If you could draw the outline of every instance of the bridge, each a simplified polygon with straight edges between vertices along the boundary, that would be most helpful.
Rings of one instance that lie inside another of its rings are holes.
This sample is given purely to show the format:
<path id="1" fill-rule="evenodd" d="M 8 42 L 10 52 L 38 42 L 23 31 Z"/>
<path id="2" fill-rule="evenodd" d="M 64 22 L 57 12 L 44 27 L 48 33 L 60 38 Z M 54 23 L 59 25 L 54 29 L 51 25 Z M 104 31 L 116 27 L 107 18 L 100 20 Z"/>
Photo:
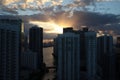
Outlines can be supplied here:
<path id="1" fill-rule="evenodd" d="M 56 72 L 56 67 L 54 66 L 49 66 L 51 67 L 47 67 L 48 71 L 53 73 Z"/>
<path id="2" fill-rule="evenodd" d="M 52 67 L 47 67 L 47 69 L 56 69 L 56 67 L 54 66 L 50 66 Z"/>

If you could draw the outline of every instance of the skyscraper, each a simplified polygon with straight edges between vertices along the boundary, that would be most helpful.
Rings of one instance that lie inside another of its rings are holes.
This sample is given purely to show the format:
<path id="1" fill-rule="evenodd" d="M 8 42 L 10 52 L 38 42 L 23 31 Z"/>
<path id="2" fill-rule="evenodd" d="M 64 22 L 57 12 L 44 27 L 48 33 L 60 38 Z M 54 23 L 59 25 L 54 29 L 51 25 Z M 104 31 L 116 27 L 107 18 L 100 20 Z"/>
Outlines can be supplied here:
<path id="1" fill-rule="evenodd" d="M 76 41 L 77 44 L 75 44 L 77 48 L 77 45 L 81 46 L 79 48 L 78 54 L 81 56 L 79 56 L 80 64 L 77 64 L 75 65 L 80 67 L 78 69 L 77 67 L 78 71 L 80 68 L 80 72 L 79 76 L 80 74 L 80 79 L 87 80 L 97 80 L 95 79 L 96 77 L 96 61 L 97 49 L 96 36 L 96 32 L 92 31 L 89 31 L 88 28 L 83 28 L 83 30 L 77 31 L 71 29 L 73 28 L 70 28 L 63 30 L 64 31 L 63 35 L 64 37 L 64 34 L 69 33 L 74 33 L 74 36 L 77 35 L 79 36 L 79 41 Z M 56 63 L 58 64 L 57 67 L 58 72 L 59 72 L 59 68 L 58 68 L 59 66 L 59 59 L 60 61 L 59 57 L 60 59 L 59 53 L 60 55 L 59 51 L 64 51 L 62 53 L 66 52 L 67 55 L 69 53 L 65 51 L 67 50 L 63 50 L 62 49 L 63 47 L 63 49 L 67 46 L 70 46 L 69 45 L 69 44 L 73 45 L 73 43 L 66 44 L 67 42 L 68 42 L 65 38 L 66 42 L 66 43 L 65 42 L 66 46 L 64 46 L 60 46 L 62 47 L 60 48 L 57 47 L 62 44 L 60 41 L 59 43 L 56 37 L 55 42 L 55 44 L 54 49 L 56 50 L 54 50 L 56 58 L 58 61 Z M 71 48 L 70 47 L 69 52 L 72 52 L 72 54 L 76 54 L 77 53 L 70 51 L 73 49 Z M 67 66 L 68 68 L 72 66 Z M 70 34 L 68 35 L 71 36 Z M 62 65 L 61 67 L 63 67 Z"/>
<path id="2" fill-rule="evenodd" d="M 43 29 L 36 26 L 35 26 L 31 28 L 30 27 L 29 34 L 29 48 L 32 52 L 36 52 L 38 55 L 38 59 L 37 57 L 38 61 L 37 59 L 38 63 L 38 68 L 41 68 L 43 63 Z"/>
<path id="3" fill-rule="evenodd" d="M 29 51 L 31 50 L 25 50 L 27 51 L 23 51 L 25 52 L 21 54 L 21 56 L 22 60 L 21 58 L 22 65 L 21 63 L 22 67 L 23 67 L 32 71 L 36 71 L 38 68 L 37 62 L 38 58 L 37 60 L 38 56 L 36 52 Z"/>
<path id="4" fill-rule="evenodd" d="M 71 27 L 67 28 L 65 28 L 63 29 L 63 33 L 69 32 L 73 32 L 73 28 Z"/>
<path id="5" fill-rule="evenodd" d="M 20 49 L 21 45 L 21 36 L 22 26 L 23 28 L 22 23 L 22 21 L 18 19 L 0 19 L 0 80 L 19 80 L 20 76 L 19 78 L 20 70 L 19 72 L 20 66 L 20 57 L 21 47 Z"/>
<path id="6" fill-rule="evenodd" d="M 57 64 L 58 62 L 57 69 L 57 76 L 58 80 L 80 80 L 80 54 L 79 54 L 80 52 L 79 47 L 80 49 L 80 45 L 78 44 L 80 40 L 79 37 L 80 36 L 73 33 L 68 33 L 70 32 L 66 33 L 62 35 L 58 35 L 58 36 L 55 41 L 57 42 L 56 46 L 57 48 L 58 58 L 57 62 L 58 60 Z"/>
<path id="7" fill-rule="evenodd" d="M 88 79 L 91 80 L 95 80 L 96 70 L 96 57 L 97 53 L 95 52 L 97 51 L 96 48 L 97 47 L 96 42 L 96 33 L 94 32 L 86 32 L 85 35 L 85 39 L 86 37 L 85 42 L 85 48 L 86 46 L 85 50 L 86 48 L 85 52 L 86 50 L 87 62 L 87 71 Z"/>
<path id="8" fill-rule="evenodd" d="M 115 80 L 120 80 L 120 75 L 119 77 L 120 73 L 120 37 L 117 37 L 117 41 L 116 46 L 114 49 L 115 49 L 116 59 L 116 69 L 117 79 Z"/>
<path id="9" fill-rule="evenodd" d="M 120 37 L 117 37 L 117 42 L 116 47 L 119 48 L 120 48 Z"/>
<path id="10" fill-rule="evenodd" d="M 113 50 L 113 37 L 112 36 L 104 35 L 105 36 L 101 36 L 97 38 L 97 45 L 98 51 L 97 49 L 98 56 L 97 60 L 98 58 L 98 66 L 100 67 L 101 71 L 101 76 L 100 74 L 101 80 L 116 80 L 115 77 L 116 73 L 115 75 L 115 54 Z"/>
<path id="11" fill-rule="evenodd" d="M 97 80 L 95 79 L 96 75 L 96 60 L 97 54 L 97 50 L 96 46 L 97 48 L 96 36 L 96 32 L 92 31 L 88 31 L 90 30 L 87 28 L 83 28 L 83 30 L 81 31 L 79 31 L 76 33 L 80 35 L 80 41 L 79 44 L 83 47 L 80 48 L 81 52 L 80 50 L 80 55 L 81 59 L 80 57 L 81 67 L 80 65 L 81 68 L 80 69 L 81 73 L 85 73 L 81 75 L 85 75 L 87 76 L 83 77 L 83 79 L 92 80 Z"/>

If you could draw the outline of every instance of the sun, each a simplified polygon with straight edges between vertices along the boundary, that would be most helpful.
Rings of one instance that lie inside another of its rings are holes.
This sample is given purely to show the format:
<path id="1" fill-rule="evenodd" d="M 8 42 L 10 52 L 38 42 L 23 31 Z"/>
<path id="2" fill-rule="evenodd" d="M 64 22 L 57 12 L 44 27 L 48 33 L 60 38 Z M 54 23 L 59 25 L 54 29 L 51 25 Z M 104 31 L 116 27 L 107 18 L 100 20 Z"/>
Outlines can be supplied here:
<path id="1" fill-rule="evenodd" d="M 59 26 L 58 26 L 54 28 L 54 31 L 60 34 L 63 33 L 63 28 Z"/>
<path id="2" fill-rule="evenodd" d="M 62 34 L 63 32 L 63 27 L 58 25 L 59 24 L 57 24 L 53 22 L 45 22 L 33 21 L 28 22 L 31 24 L 37 25 L 38 27 L 42 27 L 45 33 L 49 33 Z"/>

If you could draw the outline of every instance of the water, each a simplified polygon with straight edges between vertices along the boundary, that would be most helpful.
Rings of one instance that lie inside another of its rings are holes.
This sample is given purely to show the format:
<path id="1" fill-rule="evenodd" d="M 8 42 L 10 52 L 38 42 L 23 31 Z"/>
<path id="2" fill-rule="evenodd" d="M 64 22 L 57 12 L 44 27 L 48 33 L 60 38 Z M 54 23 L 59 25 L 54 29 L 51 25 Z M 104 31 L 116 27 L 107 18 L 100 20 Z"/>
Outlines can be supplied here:
<path id="1" fill-rule="evenodd" d="M 54 61 L 52 53 L 53 53 L 53 47 L 49 47 L 47 48 L 43 48 L 43 59 L 47 67 L 52 67 L 53 65 L 53 61 Z M 43 80 L 53 80 L 54 76 L 55 76 L 55 72 L 51 71 L 50 72 L 45 74 L 43 78 Z"/>
<path id="2" fill-rule="evenodd" d="M 53 51 L 53 47 L 49 47 L 47 48 L 43 48 L 43 59 L 46 64 L 47 67 L 53 66 L 53 54 L 52 56 Z"/>

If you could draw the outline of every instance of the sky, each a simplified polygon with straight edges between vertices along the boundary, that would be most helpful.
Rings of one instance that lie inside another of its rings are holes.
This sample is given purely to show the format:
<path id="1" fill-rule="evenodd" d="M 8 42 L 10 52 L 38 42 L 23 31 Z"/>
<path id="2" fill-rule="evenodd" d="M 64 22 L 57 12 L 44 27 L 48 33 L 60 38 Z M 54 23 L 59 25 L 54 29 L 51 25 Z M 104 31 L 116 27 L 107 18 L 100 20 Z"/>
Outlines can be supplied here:
<path id="1" fill-rule="evenodd" d="M 113 35 L 120 34 L 118 28 L 119 30 L 120 22 L 120 0 L 0 0 L 0 15 L 10 15 L 15 16 L 21 18 L 24 22 L 25 26 L 26 34 L 28 34 L 28 31 L 31 26 L 36 25 L 43 28 L 44 30 L 44 39 L 51 39 L 53 38 L 58 34 L 62 33 L 63 28 L 68 27 L 72 27 L 75 29 L 81 29 L 81 26 L 88 26 L 90 29 L 98 31 L 102 31 L 107 32 Z"/>

